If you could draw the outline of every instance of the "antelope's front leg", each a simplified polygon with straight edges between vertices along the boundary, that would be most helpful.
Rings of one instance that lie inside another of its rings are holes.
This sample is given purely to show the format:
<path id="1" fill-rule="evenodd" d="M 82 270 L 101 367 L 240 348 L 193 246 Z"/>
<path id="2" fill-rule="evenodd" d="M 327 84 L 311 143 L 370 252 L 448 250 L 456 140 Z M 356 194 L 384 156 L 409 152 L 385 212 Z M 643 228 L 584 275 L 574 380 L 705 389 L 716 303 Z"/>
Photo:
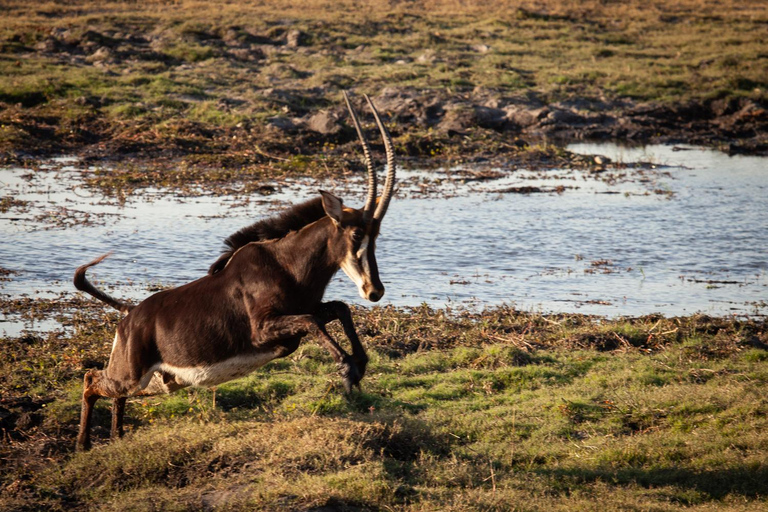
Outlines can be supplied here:
<path id="1" fill-rule="evenodd" d="M 346 303 L 339 301 L 330 301 L 320 305 L 317 316 L 321 319 L 323 325 L 333 320 L 339 320 L 342 325 L 345 334 L 349 340 L 352 347 L 352 357 L 357 365 L 360 377 L 364 376 L 369 359 L 364 348 L 357 334 L 352 318 L 351 311 Z"/>
<path id="2" fill-rule="evenodd" d="M 362 374 L 359 370 L 355 360 L 341 348 L 337 342 L 331 337 L 325 328 L 325 322 L 313 315 L 285 315 L 287 316 L 274 317 L 266 320 L 262 323 L 260 331 L 260 339 L 256 342 L 260 344 L 298 337 L 311 333 L 316 335 L 328 349 L 340 369 L 346 391 L 351 392 L 353 386 L 359 386 L 359 382 L 362 378 Z"/>

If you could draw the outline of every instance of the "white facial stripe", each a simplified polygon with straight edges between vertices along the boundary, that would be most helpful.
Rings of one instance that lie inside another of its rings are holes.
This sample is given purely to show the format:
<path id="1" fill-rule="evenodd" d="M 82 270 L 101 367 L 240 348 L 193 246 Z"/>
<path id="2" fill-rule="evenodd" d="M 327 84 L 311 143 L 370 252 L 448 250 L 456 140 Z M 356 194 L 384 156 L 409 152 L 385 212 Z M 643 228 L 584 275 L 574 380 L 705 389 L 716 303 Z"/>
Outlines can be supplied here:
<path id="1" fill-rule="evenodd" d="M 363 257 L 367 252 L 368 247 L 369 243 L 369 236 L 365 235 L 357 252 L 357 255 L 358 259 L 362 259 Z"/>
<path id="2" fill-rule="evenodd" d="M 358 288 L 359 293 L 362 298 L 366 299 L 367 297 L 364 291 L 364 286 L 366 282 L 370 280 L 370 271 L 367 256 L 367 252 L 369 244 L 369 236 L 365 235 L 360 245 L 355 254 L 348 254 L 341 264 L 341 268 L 345 273 L 355 284 Z"/>
<path id="3" fill-rule="evenodd" d="M 345 273 L 356 285 L 361 291 L 364 282 L 364 278 L 357 260 L 354 256 L 348 255 L 341 264 L 341 268 Z"/>
<path id="4" fill-rule="evenodd" d="M 361 262 L 363 274 L 370 277 L 370 271 L 368 259 L 367 254 L 369 243 L 369 237 L 366 235 L 363 239 L 357 253 L 357 259 Z"/>

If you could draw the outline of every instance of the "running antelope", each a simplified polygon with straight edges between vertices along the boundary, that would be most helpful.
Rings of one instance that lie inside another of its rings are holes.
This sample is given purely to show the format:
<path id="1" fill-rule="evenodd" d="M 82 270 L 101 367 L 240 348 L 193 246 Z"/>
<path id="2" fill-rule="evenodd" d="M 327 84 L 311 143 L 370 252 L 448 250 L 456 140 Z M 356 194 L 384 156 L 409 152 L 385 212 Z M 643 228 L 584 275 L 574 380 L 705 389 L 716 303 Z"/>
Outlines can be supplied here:
<path id="1" fill-rule="evenodd" d="M 368 357 L 357 335 L 348 306 L 340 301 L 322 302 L 326 287 L 340 267 L 354 283 L 363 298 L 375 302 L 384 295 L 375 257 L 375 244 L 381 223 L 392 197 L 395 178 L 394 154 L 391 139 L 371 100 L 365 96 L 383 139 L 388 170 L 382 196 L 376 200 L 377 181 L 369 148 L 356 115 L 345 92 L 344 98 L 362 146 L 368 174 L 368 188 L 365 206 L 360 210 L 343 206 L 341 199 L 321 190 L 319 197 L 293 207 L 276 217 L 258 222 L 237 232 L 225 240 L 228 250 L 211 266 L 208 275 L 180 287 L 155 293 L 137 305 L 126 304 L 98 289 L 86 279 L 86 270 L 104 260 L 104 255 L 76 269 L 74 286 L 126 314 L 118 325 L 108 365 L 104 370 L 90 370 L 85 374 L 80 427 L 76 446 L 82 450 L 90 449 L 90 425 L 94 403 L 101 397 L 113 398 L 111 437 L 122 437 L 124 408 L 127 397 L 169 393 L 188 386 L 213 386 L 246 375 L 273 359 L 287 356 L 296 350 L 305 335 L 314 334 L 325 345 L 338 365 L 347 392 L 358 385 L 365 372 Z M 327 333 L 325 324 L 339 319 L 352 348 L 351 356 Z"/>

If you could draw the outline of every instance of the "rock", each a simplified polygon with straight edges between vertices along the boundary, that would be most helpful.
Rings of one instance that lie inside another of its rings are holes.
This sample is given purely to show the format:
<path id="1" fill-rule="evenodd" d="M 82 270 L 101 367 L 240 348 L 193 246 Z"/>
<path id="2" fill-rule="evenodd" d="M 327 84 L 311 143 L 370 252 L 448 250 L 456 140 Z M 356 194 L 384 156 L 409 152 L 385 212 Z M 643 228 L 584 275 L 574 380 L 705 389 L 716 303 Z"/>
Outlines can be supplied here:
<path id="1" fill-rule="evenodd" d="M 86 96 L 78 96 L 74 101 L 74 103 L 80 106 L 97 106 L 95 107 L 101 106 L 101 101 L 97 98 Z"/>
<path id="2" fill-rule="evenodd" d="M 417 116 L 415 116 L 415 120 L 420 126 L 425 127 L 432 126 L 438 123 L 444 114 L 443 102 L 439 100 L 434 100 L 432 104 L 423 106 L 420 110 Z"/>
<path id="3" fill-rule="evenodd" d="M 476 118 L 474 110 L 463 106 L 455 107 L 448 111 L 438 125 L 438 130 L 445 132 L 448 136 L 461 135 L 465 135 L 467 130 L 473 127 L 476 123 Z"/>
<path id="4" fill-rule="evenodd" d="M 286 46 L 294 48 L 301 46 L 304 46 L 308 44 L 309 38 L 307 34 L 297 29 L 289 30 L 286 36 Z"/>
<path id="5" fill-rule="evenodd" d="M 477 106 L 474 110 L 477 125 L 482 126 L 480 127 L 496 130 L 503 130 L 507 122 L 506 114 L 502 109 L 481 106 Z"/>
<path id="6" fill-rule="evenodd" d="M 522 128 L 526 128 L 538 123 L 540 119 L 546 117 L 550 112 L 547 107 L 533 108 L 521 105 L 511 105 L 504 108 L 503 110 L 508 121 Z"/>
<path id="7" fill-rule="evenodd" d="M 432 64 L 439 61 L 436 53 L 433 49 L 429 49 L 417 57 L 415 61 L 420 64 Z"/>
<path id="8" fill-rule="evenodd" d="M 322 111 L 312 115 L 305 123 L 306 128 L 312 131 L 325 135 L 332 135 L 338 133 L 343 128 L 339 121 L 339 117 L 336 113 L 328 111 Z"/>
<path id="9" fill-rule="evenodd" d="M 284 116 L 277 116 L 267 120 L 267 124 L 281 131 L 289 133 L 293 133 L 297 131 L 298 127 L 294 119 Z"/>
<path id="10" fill-rule="evenodd" d="M 484 44 L 475 44 L 469 47 L 475 52 L 482 53 L 486 53 L 491 50 L 491 46 Z"/>
<path id="11" fill-rule="evenodd" d="M 103 62 L 110 62 L 114 60 L 113 53 L 108 47 L 104 47 L 104 46 L 99 48 L 92 54 L 85 58 L 86 62 L 92 63 Z"/>
<path id="12" fill-rule="evenodd" d="M 408 89 L 384 88 L 375 100 L 375 104 L 380 112 L 387 112 L 391 115 L 400 115 L 413 109 L 419 101 L 419 96 L 415 91 Z"/>
<path id="13" fill-rule="evenodd" d="M 558 109 L 556 110 L 551 110 L 541 122 L 542 125 L 569 125 L 584 124 L 585 121 L 584 117 L 572 111 Z"/>
<path id="14" fill-rule="evenodd" d="M 576 112 L 598 112 L 607 110 L 612 106 L 603 100 L 580 97 L 572 98 L 553 104 L 552 108 L 575 111 Z"/>
<path id="15" fill-rule="evenodd" d="M 432 91 L 418 91 L 412 88 L 403 89 L 385 88 L 377 98 L 373 99 L 379 112 L 385 112 L 392 118 L 403 123 L 416 123 L 422 127 L 431 127 L 437 125 L 443 118 L 446 111 L 452 108 L 440 95 Z"/>
<path id="16" fill-rule="evenodd" d="M 64 50 L 67 46 L 57 38 L 53 36 L 49 36 L 34 45 L 34 49 L 38 51 L 49 53 L 55 53 Z"/>
<path id="17" fill-rule="evenodd" d="M 491 97 L 484 100 L 480 105 L 480 106 L 492 109 L 502 110 L 507 104 L 503 98 L 495 97 Z"/>

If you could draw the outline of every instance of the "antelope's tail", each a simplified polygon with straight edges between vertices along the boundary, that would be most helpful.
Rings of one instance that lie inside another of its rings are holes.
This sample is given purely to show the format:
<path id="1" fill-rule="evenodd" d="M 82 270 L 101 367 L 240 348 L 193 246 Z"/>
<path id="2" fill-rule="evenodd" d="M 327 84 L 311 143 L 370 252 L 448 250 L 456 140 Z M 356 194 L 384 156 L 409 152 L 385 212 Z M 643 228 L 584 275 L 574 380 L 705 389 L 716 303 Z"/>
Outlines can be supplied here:
<path id="1" fill-rule="evenodd" d="M 99 300 L 118 310 L 123 313 L 128 313 L 136 306 L 119 301 L 106 293 L 98 289 L 90 282 L 86 279 L 86 272 L 89 267 L 99 264 L 112 253 L 107 253 L 102 255 L 90 262 L 77 268 L 74 275 L 74 285 L 79 290 L 87 293 Z"/>

